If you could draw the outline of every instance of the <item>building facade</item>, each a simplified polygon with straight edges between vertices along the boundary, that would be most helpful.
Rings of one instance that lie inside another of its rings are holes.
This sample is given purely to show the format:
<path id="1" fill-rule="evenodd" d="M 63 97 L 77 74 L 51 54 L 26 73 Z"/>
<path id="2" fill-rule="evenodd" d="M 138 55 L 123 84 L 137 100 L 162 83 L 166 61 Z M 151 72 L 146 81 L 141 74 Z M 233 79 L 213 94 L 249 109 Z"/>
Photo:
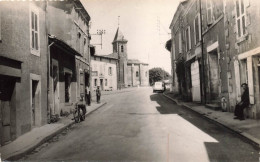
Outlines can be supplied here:
<path id="1" fill-rule="evenodd" d="M 251 118 L 258 119 L 260 118 L 260 97 L 259 99 L 260 91 L 259 87 L 260 75 L 259 61 L 260 45 L 260 31 L 259 27 L 260 11 L 260 5 L 259 1 L 249 0 L 237 0 L 233 2 L 225 1 L 225 26 L 226 50 L 228 57 L 228 81 L 229 99 L 228 101 L 230 105 L 229 108 L 230 111 L 234 111 L 235 104 L 240 101 L 241 94 L 240 85 L 243 83 L 247 83 L 249 88 L 250 101 L 250 105 L 248 110 L 248 114 Z"/>
<path id="2" fill-rule="evenodd" d="M 127 75 L 128 87 L 144 86 L 148 86 L 149 84 L 149 68 L 148 64 L 140 62 L 139 60 L 131 59 L 130 58 L 127 62 Z"/>
<path id="3" fill-rule="evenodd" d="M 49 70 L 49 97 L 50 115 L 61 115 L 65 112 L 70 112 L 73 107 L 73 103 L 77 102 L 81 94 L 85 94 L 85 90 L 88 85 L 90 88 L 90 55 L 89 44 L 90 40 L 89 27 L 90 16 L 89 15 L 80 1 L 54 1 L 52 2 L 48 2 L 47 9 L 49 44 L 49 61 L 50 65 Z"/>
<path id="4" fill-rule="evenodd" d="M 91 61 L 92 77 L 92 89 L 94 92 L 97 88 L 99 86 L 101 90 L 109 91 L 116 90 L 117 90 L 118 85 L 117 80 L 117 67 L 118 59 L 116 58 L 96 55 L 91 57 Z"/>
<path id="5" fill-rule="evenodd" d="M 250 99 L 250 106 L 246 109 L 247 113 L 250 118 L 258 119 L 260 110 L 259 99 L 260 90 L 259 89 L 259 75 L 258 71 L 259 61 L 258 57 L 259 53 L 259 34 L 258 23 L 260 10 L 259 9 L 260 3 L 256 1 L 246 0 L 225 1 L 209 0 L 205 1 L 195 0 L 187 0 L 181 2 L 174 16 L 170 27 L 172 32 L 171 47 L 172 69 L 173 76 L 175 76 L 173 89 L 184 95 L 187 100 L 196 101 L 193 97 L 201 98 L 200 101 L 206 104 L 213 105 L 217 107 L 221 107 L 223 111 L 233 112 L 236 104 L 240 101 L 241 95 L 241 83 L 247 83 L 249 87 Z M 194 96 L 194 83 L 193 75 L 200 83 L 200 95 Z M 185 75 L 178 75 L 179 70 L 185 68 Z M 190 53 L 186 48 L 191 46 Z M 193 25 L 189 24 L 193 21 Z M 186 82 L 182 81 L 186 78 Z M 196 70 L 197 66 L 200 69 Z"/>
<path id="6" fill-rule="evenodd" d="M 113 90 L 120 89 L 128 87 L 137 86 L 149 86 L 149 75 L 148 64 L 140 62 L 139 60 L 133 59 L 134 60 L 128 59 L 127 42 L 128 42 L 125 38 L 122 32 L 118 28 L 112 43 L 113 49 L 113 53 L 106 55 L 98 55 L 92 56 L 93 65 L 92 66 L 92 76 L 93 90 L 95 90 L 97 86 L 100 86 L 101 90 Z M 112 69 L 112 75 L 107 72 L 110 66 Z M 114 86 L 117 85 L 117 87 Z"/>
<path id="7" fill-rule="evenodd" d="M 3 145 L 36 127 L 47 124 L 47 66 L 47 34 L 45 26 L 46 22 L 46 9 L 44 3 L 31 2 L 26 3 L 22 2 L 10 2 L 0 2 L 0 145 Z"/>
<path id="8" fill-rule="evenodd" d="M 89 45 L 90 36 L 88 31 L 90 18 L 80 1 L 75 1 L 51 2 L 47 1 L 17 2 L 5 1 L 7 2 L 0 2 L 0 145 L 4 145 L 36 127 L 41 126 L 50 122 L 52 115 L 61 115 L 65 111 L 69 111 L 74 101 L 75 103 L 80 94 L 85 92 L 85 86 L 89 85 L 90 58 Z"/>

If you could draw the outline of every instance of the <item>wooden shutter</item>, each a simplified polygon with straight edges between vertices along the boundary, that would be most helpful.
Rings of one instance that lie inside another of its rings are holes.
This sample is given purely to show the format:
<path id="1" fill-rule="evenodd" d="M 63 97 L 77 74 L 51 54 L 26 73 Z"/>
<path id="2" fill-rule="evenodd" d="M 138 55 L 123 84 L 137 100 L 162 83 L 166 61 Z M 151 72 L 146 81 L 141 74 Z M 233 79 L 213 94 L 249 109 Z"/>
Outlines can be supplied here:
<path id="1" fill-rule="evenodd" d="M 247 72 L 248 78 L 248 82 L 249 92 L 250 100 L 250 104 L 254 104 L 254 90 L 253 75 L 253 71 L 252 60 L 252 56 L 251 56 L 247 58 L 247 66 L 248 74 Z"/>
<path id="2" fill-rule="evenodd" d="M 239 63 L 236 59 L 234 62 L 234 70 L 235 74 L 236 88 L 236 95 L 237 101 L 239 101 L 241 100 L 240 96 L 241 98 L 241 93 L 240 84 L 241 86 L 240 79 L 240 72 Z"/>

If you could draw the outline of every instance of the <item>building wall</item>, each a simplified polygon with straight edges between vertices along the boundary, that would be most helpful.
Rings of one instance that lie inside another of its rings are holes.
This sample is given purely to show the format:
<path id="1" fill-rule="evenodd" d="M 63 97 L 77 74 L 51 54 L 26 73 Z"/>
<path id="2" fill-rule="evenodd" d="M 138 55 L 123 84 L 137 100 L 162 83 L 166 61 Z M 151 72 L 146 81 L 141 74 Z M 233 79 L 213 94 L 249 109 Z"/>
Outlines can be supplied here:
<path id="1" fill-rule="evenodd" d="M 128 86 L 148 86 L 149 84 L 149 74 L 148 65 L 144 64 L 128 64 L 127 78 L 128 80 Z M 138 77 L 136 74 L 138 71 Z"/>
<path id="2" fill-rule="evenodd" d="M 49 2 L 47 7 L 48 11 L 48 31 L 50 35 L 54 35 L 58 39 L 64 42 L 71 48 L 77 51 L 81 56 L 72 56 L 75 55 L 67 51 L 63 51 L 60 49 L 56 49 L 57 53 L 60 56 L 55 56 L 59 63 L 60 75 L 59 86 L 60 84 L 59 94 L 61 97 L 59 100 L 59 109 L 54 111 L 56 113 L 61 114 L 61 111 L 69 111 L 73 108 L 73 104 L 79 100 L 80 94 L 85 93 L 85 89 L 87 85 L 85 85 L 85 72 L 90 72 L 90 61 L 89 44 L 90 40 L 89 29 L 89 22 L 90 18 L 82 15 L 83 10 L 76 10 L 76 1 L 62 1 L 64 2 L 52 1 L 54 2 Z M 64 67 L 72 71 L 72 78 L 70 90 L 71 94 L 70 93 L 71 99 L 67 104 L 65 101 L 65 96 Z M 54 95 L 56 94 L 51 94 L 52 98 L 52 103 L 54 103 L 53 100 L 55 100 Z M 91 77 L 89 77 L 89 81 L 91 85 Z M 56 105 L 51 105 L 52 107 Z M 84 77 L 81 76 L 84 75 Z"/>
<path id="3" fill-rule="evenodd" d="M 17 77 L 16 80 L 15 89 L 13 93 L 16 97 L 12 102 L 16 105 L 13 113 L 15 122 L 13 124 L 15 128 L 13 131 L 12 140 L 19 136 L 29 131 L 34 127 L 31 121 L 32 120 L 31 99 L 31 81 L 35 79 L 39 79 L 37 88 L 40 95 L 40 99 L 38 107 L 36 114 L 36 126 L 40 126 L 47 123 L 47 78 L 46 80 L 47 73 L 46 58 L 47 48 L 47 44 L 45 26 L 45 12 L 44 3 L 36 3 L 32 2 L 28 3 L 20 2 L 16 2 L 14 6 L 14 2 L 1 2 L 0 9 L 0 19 L 1 23 L 0 32 L 1 38 L 0 45 L 0 55 L 6 64 L 6 59 L 12 61 L 10 60 L 15 60 L 20 62 L 20 67 L 12 63 L 5 66 L 16 66 L 13 68 L 19 71 L 21 77 Z M 31 7 L 39 11 L 39 51 L 38 55 L 32 54 L 30 48 L 30 11 Z M 13 71 L 8 72 L 4 75 L 1 70 L 4 78 L 7 75 L 14 75 Z M 24 28 L 21 31 L 21 25 Z"/>
<path id="4" fill-rule="evenodd" d="M 256 50 L 260 45 L 260 39 L 259 35 L 260 31 L 259 27 L 260 9 L 259 11 L 260 4 L 258 1 L 248 0 L 244 0 L 245 12 L 245 20 L 246 34 L 240 38 L 238 38 L 238 33 L 236 15 L 236 4 L 231 1 L 226 1 L 225 6 L 226 13 L 225 22 L 225 29 L 226 41 L 228 60 L 228 68 L 230 69 L 228 87 L 229 85 L 229 90 L 230 100 L 229 98 L 230 106 L 230 111 L 233 111 L 236 103 L 240 101 L 241 95 L 240 85 L 243 83 L 248 83 L 250 96 L 250 101 L 249 116 L 256 119 L 260 118 L 259 83 L 259 73 L 258 60 L 260 51 Z"/>
<path id="5" fill-rule="evenodd" d="M 93 57 L 92 59 L 93 59 L 91 64 L 92 74 L 92 89 L 94 92 L 97 88 L 97 86 L 101 86 L 100 83 L 100 79 L 103 79 L 103 83 L 104 87 L 103 90 L 117 90 L 117 60 L 101 58 L 103 59 L 100 60 L 100 57 L 93 56 L 97 58 L 96 59 L 95 61 Z M 109 67 L 113 68 L 112 69 L 112 73 L 110 76 L 109 71 Z M 107 80 L 107 85 L 105 85 L 105 80 Z M 97 80 L 96 85 L 95 84 L 95 80 Z"/>

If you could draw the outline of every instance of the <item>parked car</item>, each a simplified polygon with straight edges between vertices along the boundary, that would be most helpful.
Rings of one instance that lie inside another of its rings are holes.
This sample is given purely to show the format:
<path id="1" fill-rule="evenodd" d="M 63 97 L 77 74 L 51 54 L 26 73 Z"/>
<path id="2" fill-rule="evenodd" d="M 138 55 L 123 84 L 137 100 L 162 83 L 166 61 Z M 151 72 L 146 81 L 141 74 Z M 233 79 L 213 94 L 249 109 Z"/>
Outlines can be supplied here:
<path id="1" fill-rule="evenodd" d="M 161 92 L 165 91 L 165 86 L 163 82 L 155 82 L 153 88 L 153 92 Z"/>

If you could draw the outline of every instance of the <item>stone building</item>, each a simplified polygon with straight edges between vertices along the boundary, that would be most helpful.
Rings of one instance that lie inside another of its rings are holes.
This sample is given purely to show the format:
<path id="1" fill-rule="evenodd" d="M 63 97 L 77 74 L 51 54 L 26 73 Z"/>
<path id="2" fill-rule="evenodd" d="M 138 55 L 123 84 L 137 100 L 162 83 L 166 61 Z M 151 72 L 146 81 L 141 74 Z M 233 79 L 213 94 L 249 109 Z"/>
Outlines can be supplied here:
<path id="1" fill-rule="evenodd" d="M 3 145 L 12 140 L 29 131 L 33 128 L 47 124 L 47 54 L 47 33 L 45 25 L 46 23 L 46 9 L 44 3 L 30 2 L 31 3 L 5 1 L 1 1 L 0 4 L 0 145 Z"/>
<path id="2" fill-rule="evenodd" d="M 51 121 L 51 116 L 56 114 L 60 115 L 65 111 L 69 111 L 74 101 L 75 103 L 80 94 L 84 92 L 85 86 L 89 85 L 90 55 L 89 39 L 90 39 L 88 22 L 89 24 L 90 18 L 80 1 L 65 1 L 61 2 L 55 1 L 41 1 L 21 2 L 1 1 L 0 4 L 0 145 L 3 145 L 36 127 L 46 124 Z"/>
<path id="3" fill-rule="evenodd" d="M 95 56 L 91 56 L 92 77 L 92 89 L 94 92 L 97 88 L 97 86 L 100 86 L 100 89 L 103 90 L 108 91 L 117 90 L 117 67 L 118 61 L 117 57 L 97 55 L 93 55 Z"/>
<path id="4" fill-rule="evenodd" d="M 49 52 L 50 62 L 49 73 L 49 98 L 50 114 L 53 115 L 57 114 L 61 116 L 63 112 L 69 112 L 73 107 L 73 103 L 77 102 L 80 96 L 80 94 L 84 94 L 87 86 L 90 86 L 90 48 L 89 44 L 90 40 L 89 27 L 90 16 L 83 6 L 80 1 L 76 0 L 77 1 L 64 1 L 62 2 L 58 1 L 48 2 L 47 9 L 48 26 Z"/>
<path id="5" fill-rule="evenodd" d="M 247 83 L 249 87 L 250 101 L 250 106 L 246 109 L 247 115 L 251 118 L 257 119 L 260 117 L 259 80 L 259 62 L 260 44 L 258 23 L 260 10 L 259 11 L 260 4 L 258 1 L 248 0 L 223 1 L 211 0 L 204 1 L 194 0 L 187 0 L 181 2 L 174 16 L 170 27 L 172 31 L 171 47 L 172 69 L 173 74 L 176 74 L 174 82 L 178 81 L 174 88 L 178 86 L 178 91 L 189 99 L 189 84 L 187 87 L 187 82 L 183 82 L 183 78 L 187 81 L 191 80 L 191 86 L 193 92 L 193 83 L 192 75 L 195 74 L 193 66 L 190 78 L 187 67 L 189 67 L 188 58 L 195 58 L 195 62 L 198 60 L 201 90 L 201 101 L 205 99 L 203 103 L 208 104 L 208 106 L 221 107 L 223 111 L 233 112 L 236 104 L 240 101 L 241 95 L 241 83 Z M 191 39 L 188 39 L 187 32 L 185 32 L 186 17 L 191 18 L 190 22 L 194 21 L 194 26 L 187 30 L 191 32 Z M 179 67 L 185 67 L 185 76 L 178 76 L 178 66 L 182 60 L 186 63 Z M 191 48 L 195 45 L 195 52 L 186 52 L 184 47 L 191 43 Z M 202 30 L 197 37 L 197 23 Z M 193 6 L 201 6 L 201 11 L 195 11 L 199 8 Z M 202 14 L 198 18 L 191 15 Z M 199 44 L 194 44 L 193 41 L 196 42 L 198 37 Z M 195 101 L 193 95 L 191 100 Z M 191 16 L 187 16 L 190 12 Z"/>
<path id="6" fill-rule="evenodd" d="M 143 86 L 148 86 L 149 84 L 149 68 L 148 64 L 140 62 L 139 60 L 134 59 L 131 59 L 127 60 L 127 75 L 128 87 Z"/>
<path id="7" fill-rule="evenodd" d="M 243 83 L 247 83 L 249 87 L 250 102 L 250 106 L 247 110 L 250 117 L 256 119 L 260 119 L 260 89 L 259 85 L 260 81 L 260 56 L 260 31 L 259 27 L 260 23 L 259 21 L 260 17 L 260 2 L 253 0 L 237 0 L 235 1 L 225 1 L 225 31 L 226 45 L 228 72 L 228 86 L 229 98 L 228 102 L 230 103 L 229 110 L 234 112 L 235 104 L 240 101 L 241 94 L 240 85 Z"/>
<path id="8" fill-rule="evenodd" d="M 220 105 L 221 99 L 228 100 L 227 72 L 227 57 L 225 49 L 226 49 L 225 42 L 225 33 L 223 32 L 224 26 L 224 5 L 223 1 L 211 0 L 206 1 L 202 1 L 202 26 L 202 36 L 204 41 L 203 45 L 204 65 L 205 72 L 204 76 L 206 96 L 205 95 L 207 106 L 219 107 Z M 227 109 L 224 106 L 223 109 Z"/>
<path id="9" fill-rule="evenodd" d="M 148 64 L 140 62 L 139 60 L 128 60 L 127 42 L 128 42 L 125 38 L 122 32 L 118 28 L 112 43 L 113 49 L 113 53 L 112 53 L 108 55 L 96 55 L 92 58 L 93 62 L 93 65 L 91 65 L 92 69 L 93 83 L 93 90 L 95 90 L 97 86 L 101 86 L 102 91 L 103 90 L 115 90 L 115 85 L 117 85 L 117 89 L 118 89 L 135 86 L 148 86 L 149 84 L 149 75 Z M 107 86 L 109 87 L 102 85 L 107 82 L 102 78 L 104 78 L 108 77 L 107 74 L 109 74 L 105 71 L 109 68 L 106 67 L 112 67 L 113 71 L 115 70 L 116 73 L 112 73 L 118 75 L 116 76 L 110 76 L 111 81 L 108 80 L 107 85 L 111 83 L 112 87 Z M 100 77 L 101 74 L 104 74 L 104 76 Z M 97 80 L 96 85 L 95 83 L 95 79 Z M 97 67 L 94 67 L 95 64 Z M 100 67 L 99 69 L 98 67 L 99 65 Z"/>

